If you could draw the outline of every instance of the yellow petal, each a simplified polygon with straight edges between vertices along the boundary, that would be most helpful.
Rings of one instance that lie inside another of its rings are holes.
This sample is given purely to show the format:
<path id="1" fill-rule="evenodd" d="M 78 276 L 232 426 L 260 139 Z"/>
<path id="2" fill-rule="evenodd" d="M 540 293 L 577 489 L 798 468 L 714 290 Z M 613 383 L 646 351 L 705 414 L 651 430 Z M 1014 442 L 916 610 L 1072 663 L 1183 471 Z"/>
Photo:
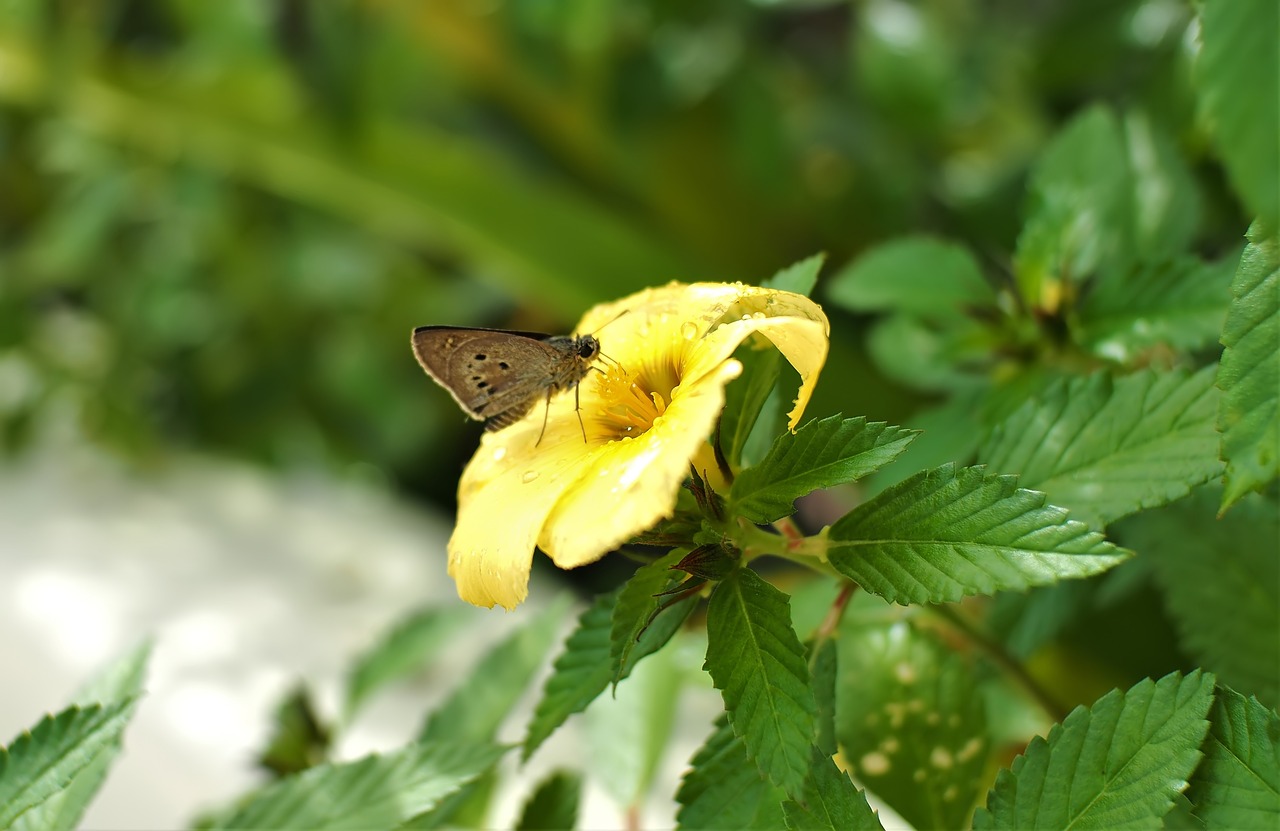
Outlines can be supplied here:
<path id="1" fill-rule="evenodd" d="M 665 413 L 641 436 L 610 442 L 593 455 L 588 473 L 565 492 L 548 519 L 538 543 L 560 568 L 570 568 L 594 561 L 673 512 L 681 483 L 689 474 L 690 462 L 710 434 L 724 404 L 724 385 L 742 371 L 738 361 L 728 360 L 715 371 L 676 391 Z"/>
<path id="2" fill-rule="evenodd" d="M 517 425 L 497 433 L 486 433 L 459 485 L 457 521 L 448 545 L 448 574 L 455 579 L 460 598 L 477 606 L 501 605 L 509 610 L 525 600 L 534 547 L 548 514 L 565 489 L 579 476 L 586 461 L 581 454 L 581 437 L 564 435 L 568 425 L 562 424 L 554 437 L 550 426 L 535 458 L 526 448 L 538 437 Z"/>

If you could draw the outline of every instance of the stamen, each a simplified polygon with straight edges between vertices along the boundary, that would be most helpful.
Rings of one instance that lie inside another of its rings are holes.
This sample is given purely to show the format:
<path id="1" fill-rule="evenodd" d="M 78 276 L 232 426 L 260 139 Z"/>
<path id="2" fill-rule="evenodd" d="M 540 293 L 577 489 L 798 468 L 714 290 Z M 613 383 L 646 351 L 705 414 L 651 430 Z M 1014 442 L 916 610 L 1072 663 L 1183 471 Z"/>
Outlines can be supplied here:
<path id="1" fill-rule="evenodd" d="M 618 365 L 608 367 L 598 378 L 597 388 L 599 407 L 594 419 L 602 438 L 609 440 L 641 435 L 651 427 L 654 421 L 666 412 L 671 389 L 647 389 L 649 380 L 642 374 L 632 375 Z"/>

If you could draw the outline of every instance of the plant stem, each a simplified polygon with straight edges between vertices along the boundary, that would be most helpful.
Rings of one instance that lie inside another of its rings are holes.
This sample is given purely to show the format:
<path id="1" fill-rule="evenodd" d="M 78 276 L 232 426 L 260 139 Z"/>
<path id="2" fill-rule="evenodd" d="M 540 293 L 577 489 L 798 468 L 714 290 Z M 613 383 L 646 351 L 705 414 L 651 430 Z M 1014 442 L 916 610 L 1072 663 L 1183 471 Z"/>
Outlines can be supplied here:
<path id="1" fill-rule="evenodd" d="M 958 631 L 1015 681 L 1055 723 L 1062 721 L 1067 715 L 1063 708 L 1036 679 L 1029 674 L 1021 662 L 1012 656 L 1002 644 L 990 637 L 952 607 L 944 605 L 931 605 L 924 608 L 933 615 L 943 620 Z"/>

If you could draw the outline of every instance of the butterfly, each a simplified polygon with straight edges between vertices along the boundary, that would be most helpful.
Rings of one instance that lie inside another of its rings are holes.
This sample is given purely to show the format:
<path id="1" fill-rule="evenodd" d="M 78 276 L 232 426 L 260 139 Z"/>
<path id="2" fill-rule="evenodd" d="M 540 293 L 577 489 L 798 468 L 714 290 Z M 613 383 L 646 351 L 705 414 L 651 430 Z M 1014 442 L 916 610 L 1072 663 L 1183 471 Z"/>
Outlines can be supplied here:
<path id="1" fill-rule="evenodd" d="M 592 368 L 592 363 L 600 353 L 600 343 L 593 335 L 555 336 L 538 333 L 450 326 L 423 326 L 414 330 L 411 341 L 415 357 L 429 376 L 448 391 L 467 415 L 484 423 L 485 431 L 495 431 L 511 425 L 525 415 L 539 399 L 549 402 L 554 393 L 576 387 Z"/>

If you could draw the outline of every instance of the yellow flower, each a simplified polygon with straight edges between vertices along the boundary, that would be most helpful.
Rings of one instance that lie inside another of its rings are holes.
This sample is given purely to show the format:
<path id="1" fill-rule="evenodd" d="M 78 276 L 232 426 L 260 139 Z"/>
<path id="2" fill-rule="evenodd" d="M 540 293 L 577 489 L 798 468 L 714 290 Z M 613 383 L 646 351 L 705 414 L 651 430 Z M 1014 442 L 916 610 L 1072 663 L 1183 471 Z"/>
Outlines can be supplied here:
<path id="1" fill-rule="evenodd" d="M 463 600 L 480 606 L 513 608 L 525 599 L 534 548 L 541 548 L 562 569 L 592 562 L 673 513 L 680 484 L 688 475 L 690 461 L 704 451 L 725 401 L 724 386 L 742 372 L 742 365 L 731 356 L 736 348 L 755 333 L 767 338 L 797 370 L 802 381 L 788 424 L 793 431 L 808 402 L 827 353 L 829 324 L 819 306 L 802 295 L 736 284 L 672 284 L 590 309 L 575 331 L 598 335 L 603 356 L 579 386 L 576 412 L 574 393 L 554 395 L 545 414 L 541 403 L 509 428 L 485 433 L 459 484 L 457 524 L 449 543 L 449 571 Z"/>

